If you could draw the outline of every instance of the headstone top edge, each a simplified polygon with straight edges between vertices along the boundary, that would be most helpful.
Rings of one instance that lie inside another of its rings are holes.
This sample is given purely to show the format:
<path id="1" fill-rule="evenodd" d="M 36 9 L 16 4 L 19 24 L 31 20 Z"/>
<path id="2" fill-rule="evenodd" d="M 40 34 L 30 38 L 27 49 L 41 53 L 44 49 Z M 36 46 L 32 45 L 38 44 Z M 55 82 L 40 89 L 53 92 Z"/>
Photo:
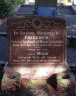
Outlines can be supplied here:
<path id="1" fill-rule="evenodd" d="M 16 20 L 18 20 L 27 19 L 25 18 L 29 19 L 30 18 L 31 19 L 36 18 L 49 19 L 53 19 L 57 20 L 55 19 L 62 20 L 66 21 L 66 19 L 61 17 L 57 17 L 49 16 L 43 17 L 45 16 L 38 16 L 36 17 L 22 17 L 12 18 L 8 18 L 7 21 Z"/>

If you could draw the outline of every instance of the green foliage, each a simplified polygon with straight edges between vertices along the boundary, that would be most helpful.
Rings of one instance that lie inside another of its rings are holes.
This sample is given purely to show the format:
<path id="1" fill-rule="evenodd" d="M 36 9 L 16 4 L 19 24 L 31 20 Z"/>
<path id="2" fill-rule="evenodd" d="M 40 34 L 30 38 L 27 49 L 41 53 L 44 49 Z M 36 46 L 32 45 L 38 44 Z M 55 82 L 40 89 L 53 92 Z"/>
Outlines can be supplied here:
<path id="1" fill-rule="evenodd" d="M 3 30 L 2 27 L 1 30 Z"/>
<path id="2" fill-rule="evenodd" d="M 70 84 L 70 79 L 58 79 L 58 82 L 65 85 L 66 87 L 69 82 Z"/>
<path id="3" fill-rule="evenodd" d="M 27 88 L 31 90 L 35 90 L 34 91 L 36 90 L 34 86 L 35 85 L 30 84 L 30 83 L 29 81 L 26 85 Z"/>
<path id="4" fill-rule="evenodd" d="M 65 92 L 66 93 L 62 93 L 67 96 L 69 94 Z"/>
<path id="5" fill-rule="evenodd" d="M 4 1 L 2 0 L 0 3 L 0 17 L 2 18 L 6 18 L 4 17 L 9 15 L 10 16 L 15 14 L 13 11 L 14 7 L 13 9 L 12 4 L 22 4 L 26 1 L 24 0 L 8 0 Z"/>
<path id="6" fill-rule="evenodd" d="M 36 90 L 33 85 L 31 85 L 27 87 L 31 90 L 35 90 L 34 91 Z"/>
<path id="7" fill-rule="evenodd" d="M 65 85 L 66 87 L 69 82 L 70 84 L 70 79 L 69 78 L 63 79 L 62 77 L 66 75 L 68 75 L 68 73 L 58 73 L 57 76 L 57 81 L 60 83 Z"/>
<path id="8" fill-rule="evenodd" d="M 58 73 L 57 75 L 57 79 L 62 79 L 63 76 L 68 75 L 70 74 L 67 72 L 65 73 Z"/>
<path id="9" fill-rule="evenodd" d="M 36 81 L 35 80 L 31 80 L 32 83 L 36 83 Z"/>
<path id="10" fill-rule="evenodd" d="M 7 0 L 7 1 L 12 3 L 15 4 L 21 4 L 25 3 L 25 0 Z"/>
<path id="11" fill-rule="evenodd" d="M 42 85 L 45 85 L 47 83 L 41 80 L 40 81 Z"/>
<path id="12" fill-rule="evenodd" d="M 0 2 L 0 16 L 1 18 L 5 18 L 5 15 L 6 17 L 9 13 L 11 9 L 12 11 L 12 8 L 11 3 L 5 1 L 1 1 L 3 2 Z"/>

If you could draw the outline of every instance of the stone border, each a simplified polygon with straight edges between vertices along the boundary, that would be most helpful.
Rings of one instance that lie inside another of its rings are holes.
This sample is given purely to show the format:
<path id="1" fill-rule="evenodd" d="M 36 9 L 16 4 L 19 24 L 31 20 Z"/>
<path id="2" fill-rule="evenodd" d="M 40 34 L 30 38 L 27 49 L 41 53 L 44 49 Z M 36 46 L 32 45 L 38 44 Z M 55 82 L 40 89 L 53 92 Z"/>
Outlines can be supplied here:
<path id="1" fill-rule="evenodd" d="M 0 35 L 6 35 L 7 37 L 7 32 L 0 32 Z"/>
<path id="2" fill-rule="evenodd" d="M 72 70 L 76 70 L 76 65 L 69 65 L 70 69 Z"/>
<path id="3" fill-rule="evenodd" d="M 20 9 L 21 5 L 22 4 L 19 5 L 12 11 L 16 12 Z"/>
<path id="4" fill-rule="evenodd" d="M 5 63 L 4 61 L 0 61 L 0 65 L 2 64 L 6 64 Z"/>
<path id="5" fill-rule="evenodd" d="M 27 4 L 29 5 L 25 4 L 21 4 L 19 5 L 12 11 L 17 12 L 19 12 L 17 11 L 21 8 L 19 7 L 26 7 L 24 6 L 29 7 L 34 6 L 34 4 Z M 15 13 L 16 15 L 20 14 L 19 15 L 33 15 L 33 11 L 32 14 L 30 13 L 24 14 L 26 13 Z"/>
<path id="6" fill-rule="evenodd" d="M 68 8 L 72 6 L 70 5 L 59 5 L 56 7 L 59 7 L 66 8 L 64 7 Z"/>
<path id="7" fill-rule="evenodd" d="M 74 6 L 66 5 L 59 5 L 58 8 L 60 7 L 65 8 L 71 8 L 72 12 L 73 10 L 74 15 L 76 15 L 76 8 Z M 62 15 L 59 13 L 59 9 L 58 11 L 58 15 Z"/>
<path id="8" fill-rule="evenodd" d="M 73 5 L 71 8 L 74 14 L 76 15 L 76 9 Z"/>

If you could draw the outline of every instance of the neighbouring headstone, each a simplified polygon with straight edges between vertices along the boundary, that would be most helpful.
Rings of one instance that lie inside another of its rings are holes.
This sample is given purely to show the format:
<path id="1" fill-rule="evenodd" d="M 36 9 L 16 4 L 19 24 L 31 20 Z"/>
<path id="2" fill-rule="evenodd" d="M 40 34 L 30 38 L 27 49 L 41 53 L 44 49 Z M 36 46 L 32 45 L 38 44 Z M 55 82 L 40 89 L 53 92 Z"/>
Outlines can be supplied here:
<path id="1" fill-rule="evenodd" d="M 72 1 L 73 5 L 76 5 L 76 0 L 74 0 Z"/>
<path id="2" fill-rule="evenodd" d="M 39 66 L 49 66 L 47 65 L 54 66 L 65 66 L 66 64 L 66 20 L 59 18 L 51 18 L 35 17 L 26 17 L 24 18 L 8 19 L 9 31 L 8 29 L 9 52 L 9 65 L 12 66 L 27 66 L 25 65 L 32 66 L 32 65 Z"/>
<path id="3" fill-rule="evenodd" d="M 34 14 L 38 13 L 38 7 L 56 7 L 56 11 L 57 9 L 57 0 L 35 0 L 35 1 Z"/>
<path id="4" fill-rule="evenodd" d="M 56 14 L 56 7 L 38 7 L 38 16 L 54 16 L 55 18 Z"/>

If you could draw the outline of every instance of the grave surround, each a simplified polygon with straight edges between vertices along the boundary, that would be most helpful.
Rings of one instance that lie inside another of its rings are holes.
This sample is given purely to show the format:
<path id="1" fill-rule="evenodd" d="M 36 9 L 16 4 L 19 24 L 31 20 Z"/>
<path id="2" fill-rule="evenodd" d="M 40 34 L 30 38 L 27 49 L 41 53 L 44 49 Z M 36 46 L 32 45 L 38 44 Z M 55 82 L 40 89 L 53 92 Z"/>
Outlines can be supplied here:
<path id="1" fill-rule="evenodd" d="M 12 19 L 8 19 L 9 31 L 8 29 L 9 47 L 9 65 L 14 66 L 30 66 L 34 65 L 35 66 L 39 65 L 40 66 L 51 65 L 56 66 L 60 65 L 61 66 L 65 66 L 66 64 L 66 20 L 58 18 L 34 18 L 30 17 L 32 18 L 20 18 Z"/>
<path id="2" fill-rule="evenodd" d="M 66 62 L 66 20 L 65 20 L 61 18 L 55 18 L 47 17 L 49 18 L 37 17 L 22 17 L 17 18 L 19 17 L 15 18 L 8 19 L 8 33 L 9 49 L 8 47 L 9 53 L 9 62 L 5 64 L 4 71 L 4 73 L 9 72 L 19 72 L 21 74 L 21 78 L 32 79 L 47 79 L 53 74 L 57 73 L 66 72 L 68 66 Z M 27 62 L 27 60 L 32 60 L 29 62 Z M 35 46 L 34 46 L 35 44 L 40 44 Z M 21 60 L 25 60 L 26 61 L 21 61 Z M 22 32 L 20 35 L 20 31 Z M 30 57 L 30 58 L 27 57 L 31 56 Z M 28 37 L 31 36 L 33 37 Z M 20 61 L 15 61 L 18 60 Z M 27 45 L 28 43 L 28 47 Z M 31 54 L 33 55 L 30 55 Z"/>

